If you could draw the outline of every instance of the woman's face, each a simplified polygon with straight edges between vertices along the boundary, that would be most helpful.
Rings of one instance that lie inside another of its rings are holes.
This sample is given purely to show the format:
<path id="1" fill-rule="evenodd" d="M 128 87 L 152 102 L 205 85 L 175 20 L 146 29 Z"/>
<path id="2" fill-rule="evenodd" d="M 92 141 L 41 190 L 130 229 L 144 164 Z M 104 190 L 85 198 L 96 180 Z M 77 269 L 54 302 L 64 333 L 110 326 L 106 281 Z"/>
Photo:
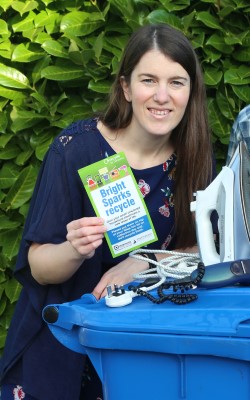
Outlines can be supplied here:
<path id="1" fill-rule="evenodd" d="M 120 79 L 126 100 L 132 104 L 133 115 L 130 127 L 138 134 L 146 135 L 170 135 L 172 131 L 179 123 L 183 117 L 190 95 L 190 78 L 186 70 L 178 63 L 173 61 L 158 50 L 151 50 L 143 55 L 133 71 L 131 75 L 131 79 L 129 85 L 124 79 Z"/>

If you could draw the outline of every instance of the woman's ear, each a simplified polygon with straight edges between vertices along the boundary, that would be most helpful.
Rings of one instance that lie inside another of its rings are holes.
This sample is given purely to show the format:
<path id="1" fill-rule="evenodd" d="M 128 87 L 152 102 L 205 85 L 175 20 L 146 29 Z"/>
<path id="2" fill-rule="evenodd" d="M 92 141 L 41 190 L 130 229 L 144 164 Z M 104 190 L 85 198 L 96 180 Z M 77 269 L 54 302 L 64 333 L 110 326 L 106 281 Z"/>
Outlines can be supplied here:
<path id="1" fill-rule="evenodd" d="M 129 85 L 126 80 L 124 76 L 121 76 L 120 79 L 120 83 L 123 90 L 124 95 L 125 99 L 129 102 L 131 102 L 130 88 Z"/>

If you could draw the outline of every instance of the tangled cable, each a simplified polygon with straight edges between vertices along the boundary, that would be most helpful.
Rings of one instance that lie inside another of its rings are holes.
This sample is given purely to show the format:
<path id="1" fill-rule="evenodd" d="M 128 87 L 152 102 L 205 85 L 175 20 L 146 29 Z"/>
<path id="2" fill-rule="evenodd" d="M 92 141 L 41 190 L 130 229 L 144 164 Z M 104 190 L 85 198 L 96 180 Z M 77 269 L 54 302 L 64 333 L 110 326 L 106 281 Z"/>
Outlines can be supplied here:
<path id="1" fill-rule="evenodd" d="M 167 256 L 160 261 L 157 261 L 150 259 L 150 264 L 154 264 L 156 268 L 151 268 L 134 275 L 134 279 L 141 280 L 144 282 L 136 286 L 130 284 L 129 289 L 138 295 L 146 297 L 152 302 L 159 304 L 168 300 L 176 304 L 186 304 L 196 300 L 198 296 L 195 294 L 184 294 L 184 292 L 195 287 L 203 278 L 205 271 L 204 265 L 200 259 L 199 254 L 195 253 L 183 253 L 171 251 L 155 250 L 142 249 L 144 254 L 151 253 L 161 253 Z M 129 254 L 131 257 L 148 262 L 149 259 L 141 254 L 141 250 L 135 250 Z M 165 294 L 163 290 L 171 288 L 172 287 L 174 292 L 180 291 L 180 294 Z M 157 288 L 158 298 L 157 298 L 147 292 Z M 196 270 L 197 271 L 195 278 L 191 278 L 191 273 Z"/>
<path id="2" fill-rule="evenodd" d="M 198 253 L 183 253 L 174 251 L 160 250 L 155 250 L 143 249 L 143 253 L 165 254 L 166 256 L 162 260 L 158 261 L 151 260 L 150 259 L 150 263 L 155 265 L 155 268 L 148 269 L 134 275 L 134 279 L 141 280 L 148 278 L 160 278 L 160 280 L 154 287 L 150 287 L 149 291 L 159 286 L 169 278 L 174 278 L 178 279 L 183 277 L 190 276 L 193 271 L 197 268 L 197 264 L 201 261 Z M 133 258 L 148 262 L 149 260 L 148 258 L 141 255 L 142 249 L 136 249 L 128 255 Z"/>

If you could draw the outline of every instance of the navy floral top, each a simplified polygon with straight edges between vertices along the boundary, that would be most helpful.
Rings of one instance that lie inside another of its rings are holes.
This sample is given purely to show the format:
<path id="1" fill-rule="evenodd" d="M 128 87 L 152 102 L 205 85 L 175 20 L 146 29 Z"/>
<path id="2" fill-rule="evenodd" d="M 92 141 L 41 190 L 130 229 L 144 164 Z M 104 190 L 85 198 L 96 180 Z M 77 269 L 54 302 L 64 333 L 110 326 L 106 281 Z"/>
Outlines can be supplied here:
<path id="1" fill-rule="evenodd" d="M 85 360 L 82 354 L 74 352 L 63 346 L 55 339 L 42 319 L 42 310 L 48 304 L 60 304 L 78 299 L 85 293 L 91 293 L 105 271 L 129 255 L 112 258 L 107 244 L 98 247 L 92 258 L 86 259 L 72 277 L 61 284 L 39 285 L 32 276 L 28 260 L 29 243 L 64 243 L 67 233 L 66 225 L 71 221 L 84 217 L 93 217 L 95 214 L 78 173 L 79 169 L 96 162 L 115 152 L 102 137 L 97 128 L 97 120 L 93 118 L 75 122 L 65 129 L 61 133 L 53 142 L 44 158 L 33 194 L 15 267 L 15 277 L 23 286 L 9 330 L 3 356 L 0 361 L 0 374 L 5 384 L 17 383 L 24 387 L 29 394 L 35 398 L 50 400 L 79 400 Z M 173 155 L 165 164 L 144 170 L 132 170 L 144 197 L 159 239 L 147 247 L 155 249 L 165 248 L 168 244 L 173 245 L 172 235 L 174 223 L 173 196 L 173 175 L 177 158 Z"/>

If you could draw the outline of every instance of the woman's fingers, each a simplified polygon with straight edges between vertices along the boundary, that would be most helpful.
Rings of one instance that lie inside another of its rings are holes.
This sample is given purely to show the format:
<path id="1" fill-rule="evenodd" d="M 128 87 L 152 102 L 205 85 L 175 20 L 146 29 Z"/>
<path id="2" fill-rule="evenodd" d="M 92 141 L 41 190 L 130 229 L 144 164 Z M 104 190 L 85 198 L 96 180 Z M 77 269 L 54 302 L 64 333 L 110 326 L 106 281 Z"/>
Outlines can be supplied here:
<path id="1" fill-rule="evenodd" d="M 106 295 L 106 288 L 110 285 L 113 289 L 114 285 L 120 286 L 128 283 L 133 281 L 133 276 L 134 274 L 148 269 L 148 263 L 144 261 L 138 260 L 129 257 L 124 260 L 115 266 L 109 269 L 102 277 L 99 282 L 94 289 L 92 293 L 98 299 Z"/>
<path id="2" fill-rule="evenodd" d="M 107 229 L 104 224 L 104 220 L 102 218 L 94 217 L 90 217 L 88 218 L 84 218 L 70 222 L 67 226 L 67 230 L 68 232 L 66 236 L 67 239 L 71 244 L 79 253 L 87 258 L 92 257 L 96 248 L 101 244 L 105 233 Z"/>

